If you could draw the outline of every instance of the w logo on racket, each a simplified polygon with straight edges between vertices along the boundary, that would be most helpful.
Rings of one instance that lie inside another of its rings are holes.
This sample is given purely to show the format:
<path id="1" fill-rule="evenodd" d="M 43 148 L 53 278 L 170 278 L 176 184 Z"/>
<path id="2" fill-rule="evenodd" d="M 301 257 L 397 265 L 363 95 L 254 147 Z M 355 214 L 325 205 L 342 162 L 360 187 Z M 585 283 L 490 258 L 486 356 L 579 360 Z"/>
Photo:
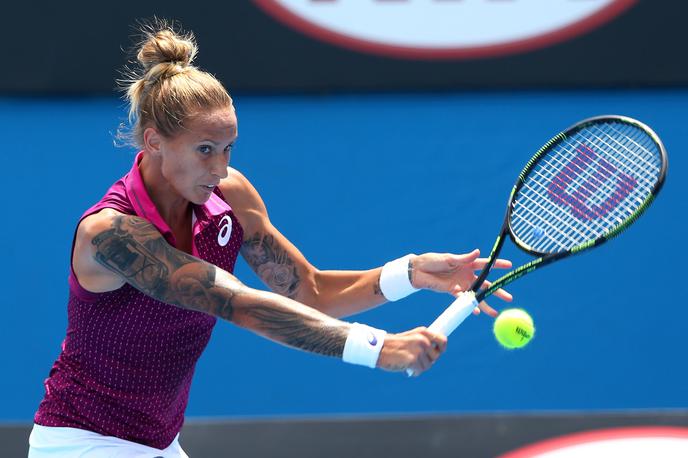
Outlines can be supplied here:
<path id="1" fill-rule="evenodd" d="M 571 161 L 566 164 L 552 180 L 547 189 L 549 197 L 559 205 L 569 207 L 572 213 L 576 218 L 586 221 L 604 217 L 618 206 L 633 190 L 637 184 L 636 179 L 620 171 L 612 164 L 585 145 L 581 145 L 576 150 L 576 154 Z M 594 170 L 588 171 L 592 166 Z"/>

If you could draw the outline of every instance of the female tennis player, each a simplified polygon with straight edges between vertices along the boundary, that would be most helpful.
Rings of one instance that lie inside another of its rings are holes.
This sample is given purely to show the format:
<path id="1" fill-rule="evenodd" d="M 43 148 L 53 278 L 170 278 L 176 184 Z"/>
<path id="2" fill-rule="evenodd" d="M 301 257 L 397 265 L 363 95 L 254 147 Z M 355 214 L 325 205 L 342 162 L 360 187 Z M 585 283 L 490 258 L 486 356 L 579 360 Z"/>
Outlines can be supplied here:
<path id="1" fill-rule="evenodd" d="M 485 264 L 476 251 L 463 255 L 439 254 L 408 255 L 369 271 L 319 271 L 272 225 L 260 194 L 240 172 L 228 166 L 231 149 L 237 137 L 237 118 L 230 96 L 218 79 L 191 65 L 197 49 L 192 36 L 176 32 L 163 22 L 145 29 L 137 56 L 141 68 L 124 86 L 130 107 L 130 136 L 140 150 L 131 168 L 78 222 L 72 251 L 67 333 L 61 352 L 45 382 L 45 396 L 38 409 L 30 441 L 29 457 L 187 457 L 178 442 L 195 366 L 219 317 L 284 345 L 362 365 L 393 371 L 411 369 L 416 376 L 428 370 L 446 348 L 446 337 L 420 328 L 396 334 L 336 319 L 363 311 L 389 300 L 398 300 L 420 288 L 457 294 L 473 280 L 475 271 Z M 239 252 L 273 293 L 247 287 L 231 274 Z M 510 262 L 501 259 L 496 267 L 510 267 Z M 487 304 L 480 305 L 488 314 L 496 314 Z M 500 292 L 501 299 L 510 300 L 509 293 Z"/>

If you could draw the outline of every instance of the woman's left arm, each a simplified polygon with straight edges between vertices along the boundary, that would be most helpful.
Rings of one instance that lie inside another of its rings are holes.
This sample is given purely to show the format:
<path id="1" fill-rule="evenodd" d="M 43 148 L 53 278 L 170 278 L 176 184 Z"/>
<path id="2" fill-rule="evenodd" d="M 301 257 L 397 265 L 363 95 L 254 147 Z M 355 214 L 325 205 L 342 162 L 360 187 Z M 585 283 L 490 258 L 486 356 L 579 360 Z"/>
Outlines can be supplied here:
<path id="1" fill-rule="evenodd" d="M 229 175 L 220 185 L 220 189 L 231 206 L 244 230 L 241 254 L 253 270 L 272 291 L 312 307 L 333 317 L 343 317 L 370 309 L 387 301 L 380 287 L 381 267 L 363 271 L 348 271 L 320 270 L 313 266 L 297 248 L 272 225 L 265 204 L 257 191 L 245 177 L 235 169 L 229 168 Z M 478 250 L 462 255 L 429 253 L 410 257 L 409 278 L 415 288 L 428 289 L 455 294 L 468 287 L 475 277 L 474 271 L 484 266 L 485 260 L 478 257 Z M 499 259 L 495 264 L 496 268 L 510 267 L 510 262 Z M 501 291 L 495 295 L 508 301 L 512 298 L 508 293 Z M 492 316 L 497 314 L 486 304 L 481 304 L 481 308 Z"/>

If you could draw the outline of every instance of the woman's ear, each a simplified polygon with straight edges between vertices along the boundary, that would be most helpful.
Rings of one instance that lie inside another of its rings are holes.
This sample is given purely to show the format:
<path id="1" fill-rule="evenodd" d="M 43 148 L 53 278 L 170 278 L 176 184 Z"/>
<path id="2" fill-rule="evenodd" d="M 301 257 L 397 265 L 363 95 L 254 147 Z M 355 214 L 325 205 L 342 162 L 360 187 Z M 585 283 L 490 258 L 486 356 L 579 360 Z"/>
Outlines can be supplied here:
<path id="1" fill-rule="evenodd" d="M 162 138 L 155 128 L 149 127 L 144 130 L 143 136 L 143 145 L 145 150 L 155 156 L 159 156 L 161 152 L 162 146 Z"/>

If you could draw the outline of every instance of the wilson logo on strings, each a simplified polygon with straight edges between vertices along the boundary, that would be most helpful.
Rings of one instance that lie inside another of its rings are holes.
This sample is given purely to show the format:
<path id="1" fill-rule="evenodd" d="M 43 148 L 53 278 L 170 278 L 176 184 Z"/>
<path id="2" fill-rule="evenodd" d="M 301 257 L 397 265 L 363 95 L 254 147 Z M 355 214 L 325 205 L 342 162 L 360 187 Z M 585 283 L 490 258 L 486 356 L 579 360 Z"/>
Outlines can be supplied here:
<path id="1" fill-rule="evenodd" d="M 583 34 L 604 24 L 635 4 L 638 0 L 253 0 L 257 5 L 278 20 L 314 38 L 354 50 L 396 57 L 426 59 L 453 59 L 495 56 L 522 52 L 548 46 Z"/>
<path id="2" fill-rule="evenodd" d="M 637 179 L 621 171 L 586 145 L 582 145 L 577 148 L 575 156 L 561 168 L 559 172 L 552 180 L 547 189 L 547 193 L 554 202 L 563 207 L 569 207 L 574 216 L 583 221 L 593 220 L 605 217 L 616 209 L 637 186 Z M 601 194 L 602 198 L 593 199 L 596 194 Z M 572 191 L 568 189 L 576 184 L 576 189 Z M 594 172 L 589 172 L 588 168 L 594 168 Z M 597 203 L 588 202 L 597 199 Z"/>

